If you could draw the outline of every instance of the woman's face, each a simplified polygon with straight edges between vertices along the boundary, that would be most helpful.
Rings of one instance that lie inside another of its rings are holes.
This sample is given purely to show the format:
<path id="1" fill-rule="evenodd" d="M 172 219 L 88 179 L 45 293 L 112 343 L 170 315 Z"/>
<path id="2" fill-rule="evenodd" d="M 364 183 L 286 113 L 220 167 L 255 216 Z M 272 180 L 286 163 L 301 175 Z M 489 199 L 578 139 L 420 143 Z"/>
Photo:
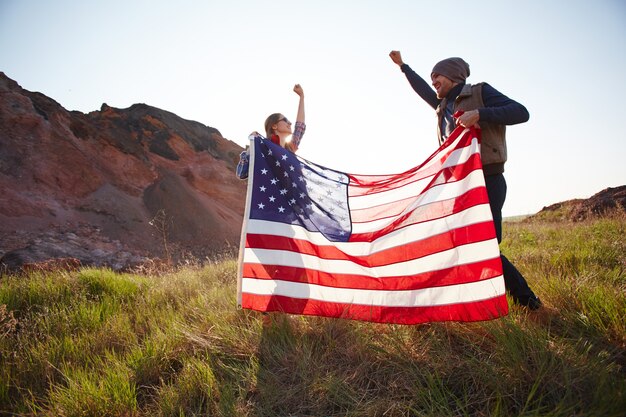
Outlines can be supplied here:
<path id="1" fill-rule="evenodd" d="M 291 130 L 292 125 L 290 121 L 283 115 L 280 115 L 280 117 L 278 121 L 274 126 L 274 130 L 275 130 L 277 134 L 291 134 L 292 132 L 292 128 Z"/>

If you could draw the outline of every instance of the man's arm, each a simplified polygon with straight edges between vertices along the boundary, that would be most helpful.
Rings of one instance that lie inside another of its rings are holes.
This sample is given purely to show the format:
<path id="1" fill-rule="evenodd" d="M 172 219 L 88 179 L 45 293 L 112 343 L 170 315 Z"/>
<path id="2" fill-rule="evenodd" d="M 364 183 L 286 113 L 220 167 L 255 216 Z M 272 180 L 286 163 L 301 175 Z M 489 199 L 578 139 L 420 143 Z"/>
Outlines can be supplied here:
<path id="1" fill-rule="evenodd" d="M 478 109 L 479 113 L 479 120 L 498 124 L 511 125 L 527 122 L 529 119 L 529 112 L 523 105 L 507 97 L 485 82 L 482 88 L 482 94 L 483 102 L 485 107 Z"/>
<path id="2" fill-rule="evenodd" d="M 401 68 L 414 91 L 428 104 L 434 109 L 436 109 L 440 102 L 435 91 L 432 88 L 427 82 L 410 68 L 407 64 L 403 64 Z"/>
<path id="3" fill-rule="evenodd" d="M 429 84 L 406 64 L 402 61 L 401 55 L 399 51 L 392 51 L 389 55 L 393 62 L 399 66 L 404 73 L 415 92 L 435 110 L 441 101 L 437 97 L 436 93 Z"/>
<path id="4" fill-rule="evenodd" d="M 475 110 L 467 111 L 456 119 L 456 124 L 465 127 L 473 126 L 481 121 L 504 125 L 511 125 L 523 123 L 529 120 L 529 114 L 526 108 L 521 104 L 509 98 L 498 91 L 487 83 L 483 83 L 482 90 L 482 96 L 484 107 Z"/>

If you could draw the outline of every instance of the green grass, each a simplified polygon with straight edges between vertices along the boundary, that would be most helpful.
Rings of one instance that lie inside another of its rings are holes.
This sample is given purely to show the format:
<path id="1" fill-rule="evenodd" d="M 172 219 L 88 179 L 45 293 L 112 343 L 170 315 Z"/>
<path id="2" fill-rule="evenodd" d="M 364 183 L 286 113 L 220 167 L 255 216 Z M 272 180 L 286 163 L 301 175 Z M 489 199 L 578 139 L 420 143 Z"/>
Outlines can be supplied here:
<path id="1" fill-rule="evenodd" d="M 236 309 L 236 260 L 226 260 L 203 266 L 188 266 L 165 274 L 143 275 L 88 268 L 73 272 L 41 272 L 1 277 L 0 286 L 0 415 L 37 416 L 557 416 L 621 416 L 626 408 L 626 323 L 626 219 L 621 217 L 577 223 L 550 220 L 506 222 L 502 250 L 525 275 L 547 307 L 535 313 L 513 305 L 509 316 L 495 321 L 476 323 L 438 323 L 415 326 L 386 325 L 312 317 L 271 315 L 271 323 L 265 327 L 260 313 Z"/>

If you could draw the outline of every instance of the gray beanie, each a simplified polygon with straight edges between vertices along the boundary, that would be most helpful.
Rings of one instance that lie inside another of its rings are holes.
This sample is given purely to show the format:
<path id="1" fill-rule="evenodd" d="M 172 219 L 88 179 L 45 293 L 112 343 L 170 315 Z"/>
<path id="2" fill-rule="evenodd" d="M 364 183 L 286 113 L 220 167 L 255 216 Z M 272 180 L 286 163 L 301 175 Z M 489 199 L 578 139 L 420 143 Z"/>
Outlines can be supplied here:
<path id="1" fill-rule="evenodd" d="M 444 76 L 448 78 L 452 81 L 456 83 L 463 83 L 470 74 L 469 66 L 462 58 L 456 57 L 452 57 L 443 60 L 437 63 L 433 68 L 431 75 L 436 73 Z"/>

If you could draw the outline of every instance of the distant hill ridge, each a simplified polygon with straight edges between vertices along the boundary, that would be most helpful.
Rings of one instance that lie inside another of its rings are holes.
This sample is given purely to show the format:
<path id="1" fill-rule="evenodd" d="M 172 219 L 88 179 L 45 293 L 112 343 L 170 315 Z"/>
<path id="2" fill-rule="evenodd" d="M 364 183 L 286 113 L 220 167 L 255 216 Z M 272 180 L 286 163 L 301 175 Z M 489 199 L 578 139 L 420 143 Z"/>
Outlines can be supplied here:
<path id="1" fill-rule="evenodd" d="M 575 199 L 553 204 L 544 208 L 534 215 L 527 217 L 527 220 L 556 220 L 583 221 L 592 218 L 615 215 L 622 215 L 626 214 L 626 185 L 615 187 L 609 187 L 599 192 L 587 199 Z"/>
<path id="2" fill-rule="evenodd" d="M 247 185 L 235 177 L 234 170 L 241 147 L 223 137 L 217 129 L 178 117 L 173 113 L 144 104 L 135 104 L 124 110 L 103 104 L 100 110 L 86 114 L 67 110 L 54 100 L 40 93 L 27 91 L 0 71 L 0 246 L 0 258 L 11 265 L 27 262 L 35 262 L 52 257 L 74 257 L 83 263 L 124 268 L 150 257 L 190 254 L 200 258 L 238 245 Z"/>

